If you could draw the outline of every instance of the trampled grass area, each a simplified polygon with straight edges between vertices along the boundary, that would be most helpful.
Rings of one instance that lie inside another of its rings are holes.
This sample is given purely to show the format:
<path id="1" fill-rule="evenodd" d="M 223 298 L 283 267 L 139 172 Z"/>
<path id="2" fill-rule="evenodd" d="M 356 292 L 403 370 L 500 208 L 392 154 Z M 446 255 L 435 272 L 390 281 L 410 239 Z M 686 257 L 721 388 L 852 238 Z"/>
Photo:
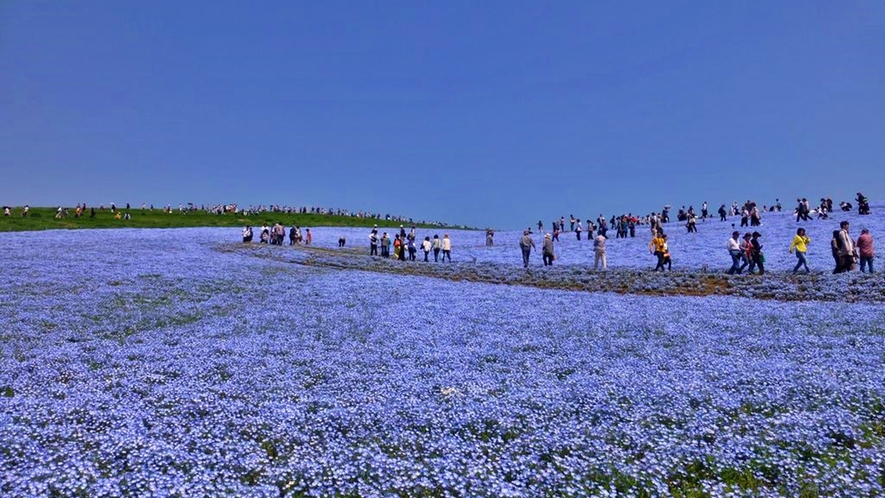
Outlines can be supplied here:
<path id="1" fill-rule="evenodd" d="M 0 216 L 0 232 L 60 229 L 150 228 L 226 227 L 261 226 L 264 222 L 269 226 L 279 222 L 288 227 L 294 226 L 307 227 L 325 226 L 344 227 L 370 227 L 375 224 L 382 228 L 386 227 L 413 226 L 407 222 L 351 216 L 273 212 L 264 212 L 246 216 L 240 213 L 215 214 L 207 211 L 180 211 L 174 208 L 171 213 L 165 213 L 160 209 L 141 209 L 117 210 L 121 215 L 120 219 L 106 207 L 102 212 L 97 209 L 93 218 L 88 211 L 79 218 L 74 216 L 74 209 L 70 209 L 67 218 L 56 218 L 56 208 L 31 207 L 26 217 L 21 217 L 22 207 L 12 207 L 10 216 Z M 437 225 L 415 223 L 415 227 L 429 227 Z M 131 215 L 129 220 L 121 218 L 127 212 Z"/>

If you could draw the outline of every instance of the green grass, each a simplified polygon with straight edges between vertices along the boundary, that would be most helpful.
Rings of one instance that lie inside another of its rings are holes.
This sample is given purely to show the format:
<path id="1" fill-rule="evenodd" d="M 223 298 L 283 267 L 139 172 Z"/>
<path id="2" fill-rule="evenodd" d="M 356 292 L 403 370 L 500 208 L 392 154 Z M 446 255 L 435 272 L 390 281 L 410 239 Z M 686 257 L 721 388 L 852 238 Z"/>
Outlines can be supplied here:
<path id="1" fill-rule="evenodd" d="M 107 208 L 103 211 L 96 210 L 96 217 L 91 217 L 88 212 L 80 218 L 74 217 L 74 209 L 69 208 L 69 217 L 62 219 L 55 219 L 56 208 L 31 207 L 27 217 L 21 217 L 21 207 L 13 207 L 11 217 L 0 216 L 0 232 L 60 229 L 137 228 L 225 227 L 261 226 L 264 222 L 270 225 L 279 222 L 288 227 L 295 225 L 303 227 L 328 226 L 361 227 L 371 227 L 374 223 L 381 227 L 398 227 L 402 222 L 377 219 L 330 215 L 308 214 L 264 213 L 247 216 L 240 214 L 225 214 L 219 215 L 201 211 L 183 213 L 174 209 L 170 214 L 158 209 L 142 211 L 140 207 L 128 210 L 131 216 L 130 220 L 118 219 Z M 414 224 L 420 228 L 428 228 L 434 225 L 422 224 Z M 446 226 L 460 228 L 453 225 Z"/>

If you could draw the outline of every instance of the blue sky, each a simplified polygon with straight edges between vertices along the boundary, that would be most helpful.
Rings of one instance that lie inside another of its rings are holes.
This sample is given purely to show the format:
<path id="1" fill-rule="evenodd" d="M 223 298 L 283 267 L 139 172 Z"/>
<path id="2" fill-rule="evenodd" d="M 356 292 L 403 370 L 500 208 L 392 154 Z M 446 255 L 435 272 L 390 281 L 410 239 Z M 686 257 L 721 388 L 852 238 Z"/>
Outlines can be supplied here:
<path id="1" fill-rule="evenodd" d="M 517 228 L 572 214 L 584 218 L 708 202 L 711 206 L 749 199 L 768 205 L 778 198 L 791 208 L 796 196 L 850 200 L 859 189 L 875 201 L 885 196 L 885 5 L 879 1 L 680 2 L 170 2 L 41 2 L 6 0 L 0 6 L 0 202 L 14 205 L 211 203 L 318 205 L 396 214 L 469 225 Z"/>

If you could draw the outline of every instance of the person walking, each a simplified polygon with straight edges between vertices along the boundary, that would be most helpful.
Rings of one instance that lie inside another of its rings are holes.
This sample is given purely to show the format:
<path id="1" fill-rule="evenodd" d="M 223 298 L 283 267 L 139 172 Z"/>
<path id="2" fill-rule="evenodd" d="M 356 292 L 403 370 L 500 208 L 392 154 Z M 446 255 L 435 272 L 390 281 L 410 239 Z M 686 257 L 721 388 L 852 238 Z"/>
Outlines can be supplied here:
<path id="1" fill-rule="evenodd" d="M 740 247 L 740 232 L 734 231 L 727 242 L 727 250 L 732 260 L 732 267 L 725 273 L 730 274 L 741 273 L 740 264 L 742 251 Z"/>
<path id="2" fill-rule="evenodd" d="M 524 267 L 528 269 L 529 263 L 529 259 L 531 250 L 535 248 L 535 245 L 529 231 L 525 229 L 519 243 L 523 259 Z"/>
<path id="3" fill-rule="evenodd" d="M 672 271 L 672 262 L 668 244 L 667 240 L 668 236 L 664 234 L 660 236 L 663 240 L 663 243 L 661 249 L 663 253 L 663 259 L 661 267 L 661 271 L 663 271 L 663 265 L 667 265 L 667 271 Z"/>
<path id="4" fill-rule="evenodd" d="M 664 271 L 664 248 L 666 242 L 662 231 L 655 234 L 649 245 L 649 250 L 657 259 L 657 263 L 653 271 Z"/>
<path id="5" fill-rule="evenodd" d="M 451 241 L 447 232 L 443 237 L 441 245 L 442 249 L 442 260 L 451 262 L 451 250 L 452 246 Z"/>
<path id="6" fill-rule="evenodd" d="M 432 248 L 434 256 L 434 262 L 438 262 L 439 255 L 441 250 L 441 241 L 439 238 L 438 234 L 434 234 L 432 242 Z"/>
<path id="7" fill-rule="evenodd" d="M 758 266 L 760 275 L 764 274 L 764 255 L 762 252 L 762 245 L 759 240 L 761 233 L 754 231 L 750 242 L 751 252 L 751 258 L 748 273 L 753 273 L 754 269 Z"/>
<path id="8" fill-rule="evenodd" d="M 810 242 L 810 238 L 807 236 L 804 228 L 798 228 L 796 233 L 789 248 L 789 252 L 792 253 L 795 251 L 798 261 L 794 268 L 792 273 L 796 274 L 800 268 L 804 266 L 806 274 L 811 272 L 807 264 L 806 256 L 807 246 Z"/>
<path id="9" fill-rule="evenodd" d="M 598 269 L 600 262 L 601 262 L 603 271 L 607 268 L 606 253 L 606 237 L 600 234 L 594 238 L 594 269 Z"/>
<path id="10" fill-rule="evenodd" d="M 872 234 L 871 236 L 868 229 L 864 228 L 861 232 L 861 234 L 856 243 L 856 246 L 858 250 L 860 263 L 860 271 L 864 273 L 866 268 L 868 265 L 870 274 L 874 274 L 873 265 L 874 251 Z"/>
<path id="11" fill-rule="evenodd" d="M 577 240 L 579 241 L 581 240 L 581 236 L 583 229 L 583 228 L 579 219 L 576 226 L 575 227 L 575 223 L 572 223 L 573 228 L 576 234 Z"/>
<path id="12" fill-rule="evenodd" d="M 542 245 L 542 257 L 544 266 L 552 266 L 555 258 L 554 251 L 554 245 L 550 233 L 544 235 L 544 239 Z"/>

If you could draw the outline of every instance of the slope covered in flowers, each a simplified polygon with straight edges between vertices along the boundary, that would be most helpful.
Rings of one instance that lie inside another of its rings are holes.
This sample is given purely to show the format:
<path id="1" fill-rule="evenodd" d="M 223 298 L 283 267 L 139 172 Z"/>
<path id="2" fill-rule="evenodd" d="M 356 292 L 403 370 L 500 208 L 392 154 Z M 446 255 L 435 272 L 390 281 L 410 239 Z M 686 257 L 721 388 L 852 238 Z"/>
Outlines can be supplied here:
<path id="1" fill-rule="evenodd" d="M 602 495 L 651 496 L 696 493 L 713 496 L 871 496 L 885 490 L 885 329 L 881 304 L 764 300 L 736 297 L 659 297 L 566 291 L 304 265 L 312 253 L 279 246 L 258 249 L 275 257 L 254 257 L 256 251 L 228 250 L 221 242 L 238 237 L 231 229 L 12 232 L 0 235 L 0 255 L 6 276 L 0 288 L 0 412 L 0 494 L 11 496 L 193 496 L 202 495 L 269 496 L 389 495 L 472 496 Z M 494 249 L 484 248 L 481 234 L 452 231 L 454 267 L 483 264 L 518 265 L 518 250 L 499 233 Z M 724 238 L 702 228 L 697 241 L 722 260 Z M 560 262 L 578 267 L 585 247 L 562 242 Z M 647 253 L 615 260 L 619 248 L 612 239 L 612 266 L 646 267 Z M 333 248 L 342 229 L 314 229 L 316 245 Z M 774 231 L 775 221 L 766 216 L 764 229 Z M 639 238 L 621 242 L 645 249 Z M 690 247 L 686 238 L 674 252 Z"/>

